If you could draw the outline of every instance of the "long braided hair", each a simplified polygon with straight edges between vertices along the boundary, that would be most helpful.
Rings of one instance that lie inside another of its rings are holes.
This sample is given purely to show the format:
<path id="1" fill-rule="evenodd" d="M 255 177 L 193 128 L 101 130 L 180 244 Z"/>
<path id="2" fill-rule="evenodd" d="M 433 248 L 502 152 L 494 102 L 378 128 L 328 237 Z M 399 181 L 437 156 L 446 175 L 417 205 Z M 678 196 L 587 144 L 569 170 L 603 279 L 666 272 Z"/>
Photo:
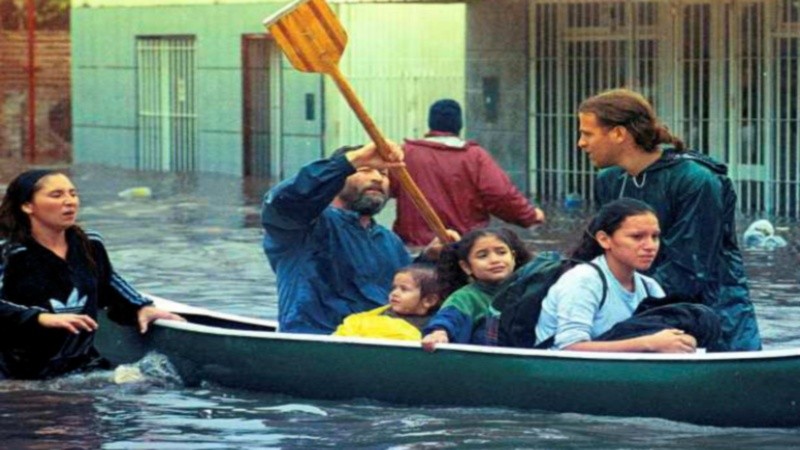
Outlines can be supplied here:
<path id="1" fill-rule="evenodd" d="M 686 148 L 684 142 L 669 131 L 668 127 L 658 119 L 652 106 L 642 95 L 632 90 L 619 88 L 606 91 L 584 100 L 578 107 L 578 113 L 594 114 L 601 126 L 609 128 L 622 125 L 631 135 L 637 144 L 648 153 L 656 150 L 660 144 L 672 144 L 678 152 L 684 152 Z"/>

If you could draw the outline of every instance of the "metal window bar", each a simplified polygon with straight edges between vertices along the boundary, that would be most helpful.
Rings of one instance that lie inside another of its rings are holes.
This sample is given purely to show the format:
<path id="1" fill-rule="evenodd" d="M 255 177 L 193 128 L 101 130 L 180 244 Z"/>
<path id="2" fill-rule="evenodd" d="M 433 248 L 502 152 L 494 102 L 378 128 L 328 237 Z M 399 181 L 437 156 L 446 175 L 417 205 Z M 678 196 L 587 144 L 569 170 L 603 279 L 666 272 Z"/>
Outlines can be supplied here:
<path id="1" fill-rule="evenodd" d="M 180 37 L 139 37 L 136 42 L 137 50 L 137 151 L 136 164 L 138 169 L 166 171 L 196 171 L 196 131 L 194 44 L 194 37 Z"/>
<path id="2" fill-rule="evenodd" d="M 654 90 L 658 73 L 658 60 L 654 54 L 659 45 L 657 39 L 658 1 L 646 2 L 572 2 L 568 3 L 538 2 L 531 6 L 532 27 L 531 64 L 533 77 L 532 134 L 536 139 L 531 141 L 531 147 L 536 149 L 531 168 L 537 172 L 530 178 L 540 197 L 549 200 L 559 200 L 569 194 L 578 194 L 584 197 L 591 197 L 594 185 L 594 171 L 585 155 L 576 149 L 577 131 L 575 111 L 582 100 L 604 89 L 626 86 L 648 93 Z"/>
<path id="3" fill-rule="evenodd" d="M 652 101 L 664 120 L 691 147 L 726 161 L 739 194 L 739 208 L 746 213 L 764 213 L 798 217 L 800 197 L 800 22 L 800 4 L 794 0 L 749 0 L 722 2 L 707 0 L 660 0 L 619 2 L 580 0 L 560 1 L 531 1 L 531 137 L 531 180 L 543 200 L 560 200 L 566 193 L 577 192 L 587 198 L 592 195 L 594 172 L 583 155 L 574 148 L 577 134 L 574 111 L 581 100 L 603 89 L 622 85 L 639 90 Z"/>
<path id="4" fill-rule="evenodd" d="M 800 184 L 798 180 L 800 173 L 800 139 L 798 127 L 800 106 L 800 92 L 797 87 L 800 82 L 800 19 L 800 4 L 794 1 L 784 0 L 777 5 L 776 12 L 777 22 L 773 28 L 772 43 L 775 67 L 772 78 L 775 89 L 774 103 L 775 117 L 777 124 L 775 131 L 775 151 L 772 159 L 774 166 L 774 190 L 776 199 L 775 210 L 776 215 L 799 217 L 797 204 L 800 199 Z"/>

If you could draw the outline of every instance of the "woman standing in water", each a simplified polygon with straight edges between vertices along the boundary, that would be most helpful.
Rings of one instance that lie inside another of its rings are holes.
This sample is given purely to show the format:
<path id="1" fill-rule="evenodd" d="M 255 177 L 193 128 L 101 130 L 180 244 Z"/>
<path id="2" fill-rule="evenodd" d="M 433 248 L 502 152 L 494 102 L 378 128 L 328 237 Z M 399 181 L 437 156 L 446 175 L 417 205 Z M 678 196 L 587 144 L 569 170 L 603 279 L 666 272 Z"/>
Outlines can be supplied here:
<path id="1" fill-rule="evenodd" d="M 0 273 L 2 277 L 0 289 L 0 378 L 46 378 L 82 369 L 108 366 L 93 346 L 99 310 L 106 307 L 116 320 L 138 323 L 141 333 L 146 332 L 149 324 L 157 319 L 184 320 L 178 316 L 155 307 L 114 272 L 100 236 L 95 233 L 85 232 L 76 223 L 80 202 L 76 188 L 65 174 L 47 170 L 31 170 L 18 175 L 9 185 L 0 207 Z"/>

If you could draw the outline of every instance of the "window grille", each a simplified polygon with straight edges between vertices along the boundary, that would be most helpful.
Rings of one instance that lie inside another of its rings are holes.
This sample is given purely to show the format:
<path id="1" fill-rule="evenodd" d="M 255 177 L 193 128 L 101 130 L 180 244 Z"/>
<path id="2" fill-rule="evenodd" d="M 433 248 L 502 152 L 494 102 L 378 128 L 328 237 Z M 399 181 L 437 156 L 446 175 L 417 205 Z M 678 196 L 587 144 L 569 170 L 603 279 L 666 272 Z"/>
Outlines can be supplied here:
<path id="1" fill-rule="evenodd" d="M 196 171 L 196 134 L 194 37 L 169 37 L 140 37 L 136 39 L 137 53 L 137 168 L 144 170 L 175 171 Z"/>
<path id="2" fill-rule="evenodd" d="M 533 1 L 530 6 L 531 140 L 531 181 L 541 197 L 556 201 L 573 192 L 591 199 L 595 171 L 577 147 L 577 121 L 575 112 L 580 101 L 603 90 L 622 86 L 640 91 L 652 101 L 661 119 L 691 147 L 726 162 L 737 188 L 741 211 L 799 217 L 800 193 L 800 6 L 796 0 L 756 0 L 720 2 L 708 0 L 576 1 L 549 1 Z"/>

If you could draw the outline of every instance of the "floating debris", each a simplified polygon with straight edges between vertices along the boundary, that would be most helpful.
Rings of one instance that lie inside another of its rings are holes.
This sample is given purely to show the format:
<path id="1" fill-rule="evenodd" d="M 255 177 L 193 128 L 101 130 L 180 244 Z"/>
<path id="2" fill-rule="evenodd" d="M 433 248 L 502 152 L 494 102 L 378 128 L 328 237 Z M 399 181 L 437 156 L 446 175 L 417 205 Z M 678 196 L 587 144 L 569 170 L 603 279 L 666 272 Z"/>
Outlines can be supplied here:
<path id="1" fill-rule="evenodd" d="M 788 244 L 784 238 L 775 234 L 775 228 L 772 223 L 765 219 L 759 219 L 750 224 L 744 233 L 743 238 L 744 248 L 772 249 L 784 247 Z"/>
<path id="2" fill-rule="evenodd" d="M 144 186 L 134 187 L 118 192 L 118 197 L 126 199 L 149 198 L 153 197 L 151 188 Z"/>

